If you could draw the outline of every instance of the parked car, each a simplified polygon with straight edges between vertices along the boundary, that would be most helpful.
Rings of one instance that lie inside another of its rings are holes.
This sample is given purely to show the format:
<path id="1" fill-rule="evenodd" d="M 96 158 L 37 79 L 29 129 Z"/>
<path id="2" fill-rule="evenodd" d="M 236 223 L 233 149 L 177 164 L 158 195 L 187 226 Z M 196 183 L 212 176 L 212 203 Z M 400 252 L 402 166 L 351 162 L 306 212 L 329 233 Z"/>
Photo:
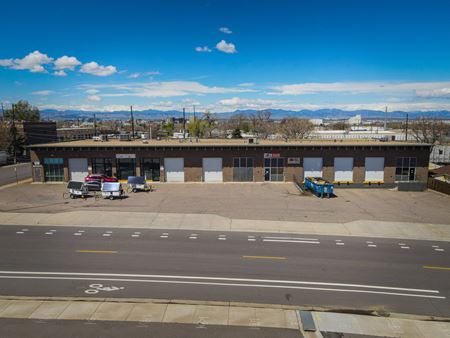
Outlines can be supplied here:
<path id="1" fill-rule="evenodd" d="M 109 177 L 103 174 L 91 174 L 84 178 L 85 182 L 98 182 L 102 183 L 107 182 L 118 182 L 118 179 L 114 177 Z"/>

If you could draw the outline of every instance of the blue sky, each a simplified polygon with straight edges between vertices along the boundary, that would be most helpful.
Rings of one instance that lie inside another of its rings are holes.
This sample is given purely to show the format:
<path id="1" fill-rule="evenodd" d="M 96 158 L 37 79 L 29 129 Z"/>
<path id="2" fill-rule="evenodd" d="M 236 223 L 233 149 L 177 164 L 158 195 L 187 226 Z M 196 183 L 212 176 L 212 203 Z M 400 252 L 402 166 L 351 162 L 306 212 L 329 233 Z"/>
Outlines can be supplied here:
<path id="1" fill-rule="evenodd" d="M 118 110 L 133 105 L 137 109 L 191 109 L 195 103 L 198 110 L 224 111 L 272 108 L 300 110 L 325 108 L 362 109 L 419 110 L 450 109 L 450 1 L 330 1 L 249 1 L 192 0 L 188 1 L 74 1 L 9 1 L 2 4 L 2 19 L 0 58 L 0 101 L 7 104 L 24 98 L 41 108 L 93 110 Z"/>

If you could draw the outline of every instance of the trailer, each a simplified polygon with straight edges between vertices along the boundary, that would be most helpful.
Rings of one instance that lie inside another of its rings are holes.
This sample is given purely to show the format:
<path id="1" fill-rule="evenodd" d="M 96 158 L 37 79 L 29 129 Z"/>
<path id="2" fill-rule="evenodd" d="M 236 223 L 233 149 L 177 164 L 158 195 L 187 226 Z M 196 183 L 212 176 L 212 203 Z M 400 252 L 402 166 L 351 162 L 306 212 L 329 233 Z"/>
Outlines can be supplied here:
<path id="1" fill-rule="evenodd" d="M 109 182 L 105 183 L 102 183 L 101 189 L 101 193 L 103 198 L 108 198 L 111 200 L 118 198 L 122 199 L 124 192 L 120 183 L 116 182 Z"/>
<path id="2" fill-rule="evenodd" d="M 304 181 L 304 190 L 309 190 L 322 199 L 326 194 L 329 199 L 333 194 L 334 188 L 334 185 L 330 182 L 326 180 L 321 177 L 306 177 Z"/>

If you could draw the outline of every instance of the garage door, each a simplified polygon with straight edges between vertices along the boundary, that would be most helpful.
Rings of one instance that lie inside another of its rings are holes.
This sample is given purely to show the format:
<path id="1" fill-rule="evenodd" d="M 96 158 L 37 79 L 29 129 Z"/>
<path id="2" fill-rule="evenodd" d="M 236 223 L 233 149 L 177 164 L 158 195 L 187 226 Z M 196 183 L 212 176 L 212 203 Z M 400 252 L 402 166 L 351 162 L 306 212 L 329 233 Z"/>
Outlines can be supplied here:
<path id="1" fill-rule="evenodd" d="M 352 182 L 353 180 L 353 158 L 351 157 L 335 157 L 334 160 L 334 180 L 340 182 Z"/>
<path id="2" fill-rule="evenodd" d="M 73 181 L 78 181 L 83 182 L 85 177 L 88 175 L 88 162 L 87 158 L 69 158 L 69 167 L 70 179 Z"/>
<path id="3" fill-rule="evenodd" d="M 166 177 L 166 181 L 169 182 L 184 182 L 184 159 L 182 158 L 165 158 L 164 161 Z"/>
<path id="4" fill-rule="evenodd" d="M 304 177 L 322 177 L 322 158 L 320 157 L 305 157 L 303 166 L 304 168 Z"/>
<path id="5" fill-rule="evenodd" d="M 203 158 L 203 174 L 204 182 L 222 182 L 223 180 L 222 159 L 223 158 Z"/>
<path id="6" fill-rule="evenodd" d="M 382 157 L 366 157 L 365 160 L 365 181 L 368 182 L 380 182 L 384 181 L 384 158 Z"/>

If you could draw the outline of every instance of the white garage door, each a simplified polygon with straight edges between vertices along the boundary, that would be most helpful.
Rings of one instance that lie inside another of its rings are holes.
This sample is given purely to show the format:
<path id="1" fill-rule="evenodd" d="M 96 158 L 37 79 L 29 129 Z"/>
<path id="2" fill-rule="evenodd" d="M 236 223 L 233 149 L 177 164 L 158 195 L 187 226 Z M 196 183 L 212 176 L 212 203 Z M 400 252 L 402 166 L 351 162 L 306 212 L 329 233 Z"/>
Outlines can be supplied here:
<path id="1" fill-rule="evenodd" d="M 76 181 L 83 182 L 85 177 L 88 175 L 88 162 L 87 158 L 69 158 L 69 168 L 70 178 L 72 181 Z"/>
<path id="2" fill-rule="evenodd" d="M 222 182 L 223 180 L 222 159 L 223 158 L 203 158 L 203 174 L 204 182 Z"/>
<path id="3" fill-rule="evenodd" d="M 382 157 L 366 157 L 365 160 L 365 181 L 368 182 L 380 182 L 384 181 L 384 158 Z"/>
<path id="4" fill-rule="evenodd" d="M 322 167 L 323 161 L 322 163 L 322 158 L 318 157 L 306 157 L 305 156 L 303 165 L 304 169 L 304 177 L 322 177 Z"/>
<path id="5" fill-rule="evenodd" d="M 169 182 L 184 182 L 184 159 L 182 158 L 165 158 L 164 161 L 166 177 L 166 181 Z"/>
<path id="6" fill-rule="evenodd" d="M 334 160 L 334 180 L 340 182 L 352 182 L 353 180 L 353 158 L 351 157 L 335 157 Z"/>

